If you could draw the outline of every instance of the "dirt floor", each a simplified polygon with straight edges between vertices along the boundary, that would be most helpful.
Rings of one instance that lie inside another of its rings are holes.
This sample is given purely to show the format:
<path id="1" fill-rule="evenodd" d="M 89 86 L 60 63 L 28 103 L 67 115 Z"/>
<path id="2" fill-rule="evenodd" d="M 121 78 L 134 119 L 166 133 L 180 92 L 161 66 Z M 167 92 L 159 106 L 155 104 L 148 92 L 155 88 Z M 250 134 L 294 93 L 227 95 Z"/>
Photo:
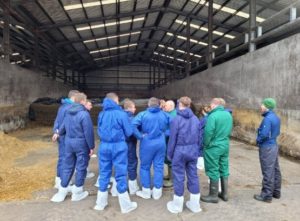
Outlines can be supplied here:
<path id="1" fill-rule="evenodd" d="M 300 190 L 300 163 L 280 157 L 280 163 L 282 170 L 283 178 L 282 199 L 275 200 L 270 204 L 263 203 L 253 200 L 253 194 L 258 193 L 260 189 L 261 177 L 257 148 L 235 141 L 231 142 L 230 168 L 231 172 L 230 181 L 230 200 L 226 203 L 221 201 L 217 204 L 200 203 L 203 210 L 200 214 L 193 214 L 185 207 L 183 214 L 175 215 L 171 214 L 167 211 L 166 204 L 172 197 L 172 190 L 166 188 L 160 201 L 141 199 L 135 196 L 131 198 L 138 203 L 138 210 L 126 215 L 121 214 L 117 199 L 109 196 L 109 206 L 102 212 L 92 210 L 95 202 L 97 190 L 93 185 L 96 181 L 96 177 L 86 181 L 86 189 L 91 193 L 88 198 L 80 202 L 72 203 L 68 197 L 65 202 L 58 204 L 51 203 L 49 199 L 56 191 L 52 188 L 55 174 L 55 167 L 57 152 L 57 146 L 50 141 L 51 133 L 51 128 L 30 126 L 29 128 L 8 134 L 0 134 L 0 210 L 0 220 L 8 221 L 13 220 L 31 221 L 88 220 L 114 220 L 118 221 L 125 220 L 149 220 L 153 221 L 166 220 L 220 220 L 228 220 L 232 221 L 241 220 L 272 220 L 277 221 L 298 220 L 300 216 L 300 202 L 299 198 Z M 206 194 L 208 190 L 207 179 L 203 171 L 199 171 L 200 176 L 202 193 Z M 90 169 L 97 174 L 97 158 L 91 158 Z M 188 200 L 188 194 L 186 190 L 184 199 Z"/>

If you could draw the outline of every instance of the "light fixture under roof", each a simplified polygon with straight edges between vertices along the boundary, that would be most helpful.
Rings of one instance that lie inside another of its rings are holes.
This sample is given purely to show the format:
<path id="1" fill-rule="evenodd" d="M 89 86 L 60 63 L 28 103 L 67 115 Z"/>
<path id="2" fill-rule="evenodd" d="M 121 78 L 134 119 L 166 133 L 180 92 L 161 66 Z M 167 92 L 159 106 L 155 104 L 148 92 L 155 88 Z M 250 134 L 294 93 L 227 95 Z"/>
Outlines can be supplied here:
<path id="1" fill-rule="evenodd" d="M 133 1 L 131 0 L 100 0 L 96 1 L 90 2 L 85 3 L 65 5 L 64 8 L 64 9 L 68 11 L 71 10 L 79 9 L 84 8 L 94 7 L 104 5 L 106 5 L 124 2 Z"/>
<path id="2" fill-rule="evenodd" d="M 213 33 L 214 34 L 220 36 L 222 36 L 225 35 L 223 36 L 230 39 L 234 39 L 235 37 L 235 36 L 223 33 L 223 32 L 218 31 L 214 30 Z M 202 27 L 198 25 L 191 23 L 190 22 L 190 27 L 196 29 L 198 29 L 205 32 L 208 32 L 208 28 L 204 27 Z M 186 26 L 187 24 L 188 23 L 184 21 L 179 19 L 177 19 L 176 18 L 175 23 L 182 24 Z"/>
<path id="3" fill-rule="evenodd" d="M 90 50 L 90 54 L 98 53 L 99 52 L 103 52 L 107 51 L 120 49 L 124 48 L 137 46 L 137 43 L 132 43 L 134 44 L 128 44 L 114 47 L 102 49 L 91 51 Z"/>
<path id="4" fill-rule="evenodd" d="M 181 62 L 183 62 L 187 63 L 187 61 L 184 61 L 186 60 L 180 58 L 176 58 L 172 56 L 168 55 L 158 52 L 154 51 L 153 53 L 156 55 L 164 57 L 171 59 L 175 59 Z"/>
<path id="5" fill-rule="evenodd" d="M 175 50 L 174 48 L 165 46 L 161 44 L 157 45 L 161 48 L 164 48 L 172 51 L 176 50 L 174 51 L 184 54 L 185 54 L 188 52 L 178 49 Z M 197 54 L 191 53 L 190 51 L 190 55 L 196 57 L 200 58 L 203 57 Z"/>
<path id="6" fill-rule="evenodd" d="M 222 5 L 215 3 L 213 3 L 213 7 L 214 9 L 222 11 L 230 14 L 234 14 L 240 17 L 246 18 L 250 18 L 249 13 L 241 12 L 243 11 L 238 11 L 235 9 L 225 6 L 222 7 Z M 191 1 L 198 4 L 204 5 L 208 7 L 209 3 L 205 0 L 189 0 Z M 261 22 L 265 21 L 265 19 L 257 16 L 256 19 L 256 21 L 261 23 Z"/>
<path id="7" fill-rule="evenodd" d="M 141 33 L 141 31 L 136 31 L 138 32 L 132 32 L 118 35 L 114 35 L 106 37 L 99 38 L 93 39 L 91 39 L 83 41 L 85 43 L 89 43 L 99 41 L 110 39 L 121 37 L 129 36 L 132 35 L 136 35 Z"/>
<path id="8" fill-rule="evenodd" d="M 100 28 L 112 26 L 130 23 L 135 22 L 142 21 L 146 18 L 144 17 L 141 17 L 133 19 L 120 20 L 118 23 L 117 21 L 113 22 L 108 22 L 104 24 L 105 23 L 100 24 L 87 26 L 76 28 L 77 31 L 82 31 L 87 30 Z"/>
<path id="9" fill-rule="evenodd" d="M 205 42 L 200 41 L 190 38 L 190 42 L 201 45 L 205 46 L 209 45 Z M 187 37 L 179 35 L 175 35 L 175 37 L 185 41 L 187 41 Z M 174 35 L 173 33 L 167 32 L 167 35 L 170 36 L 174 36 Z M 218 48 L 219 47 L 215 45 L 211 46 L 214 48 Z"/>

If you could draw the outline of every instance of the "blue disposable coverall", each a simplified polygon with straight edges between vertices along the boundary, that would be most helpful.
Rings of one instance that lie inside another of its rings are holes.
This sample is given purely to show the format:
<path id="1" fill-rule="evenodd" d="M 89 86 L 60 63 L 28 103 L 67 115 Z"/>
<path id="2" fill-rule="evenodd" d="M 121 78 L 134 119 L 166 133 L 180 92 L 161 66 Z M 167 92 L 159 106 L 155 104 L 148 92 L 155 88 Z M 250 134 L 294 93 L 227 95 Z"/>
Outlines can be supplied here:
<path id="1" fill-rule="evenodd" d="M 200 119 L 200 140 L 199 145 L 200 143 L 199 153 L 199 157 L 203 157 L 203 153 L 204 141 L 204 135 L 205 125 L 207 121 L 208 115 L 206 115 Z"/>
<path id="2" fill-rule="evenodd" d="M 162 187 L 163 181 L 163 172 L 165 153 L 166 149 L 165 136 L 165 132 L 168 127 L 170 117 L 158 107 L 151 107 L 144 111 L 140 113 L 134 118 L 133 122 L 134 128 L 136 132 L 137 138 L 141 140 L 140 145 L 140 159 L 141 163 L 140 168 L 140 179 L 141 183 L 144 188 L 151 188 L 151 180 L 150 169 L 153 162 L 154 171 L 153 186 L 158 189 Z"/>
<path id="3" fill-rule="evenodd" d="M 173 176 L 174 188 L 175 195 L 179 196 L 183 196 L 184 191 L 184 187 L 185 173 L 187 174 L 187 187 L 190 193 L 194 194 L 198 194 L 200 192 L 199 185 L 199 181 L 197 173 L 197 168 L 196 166 L 199 153 L 200 129 L 200 124 L 199 119 L 195 116 L 190 108 L 187 108 L 183 110 L 177 110 L 177 116 L 172 120 L 170 128 L 170 136 L 168 146 L 168 157 L 172 162 L 172 172 Z"/>
<path id="4" fill-rule="evenodd" d="M 53 133 L 57 133 L 59 131 L 59 127 L 62 125 L 66 112 L 73 102 L 73 101 L 68 98 L 61 100 L 61 105 L 58 110 L 56 118 L 54 124 L 53 129 Z M 65 136 L 63 135 L 61 135 L 58 140 L 58 153 L 57 172 L 57 177 L 60 177 L 62 169 L 62 164 L 64 156 L 65 148 Z"/>
<path id="5" fill-rule="evenodd" d="M 94 140 L 94 135 L 93 124 L 89 113 L 83 105 L 77 103 L 73 103 L 67 112 L 62 125 L 59 130 L 59 134 L 65 134 L 65 156 L 63 162 L 62 168 L 61 185 L 63 187 L 67 187 L 73 174 L 76 168 L 75 181 L 75 185 L 79 187 L 83 186 L 86 177 L 87 169 L 90 157 L 89 156 L 90 150 L 95 147 Z"/>
<path id="6" fill-rule="evenodd" d="M 127 177 L 128 155 L 128 147 L 126 143 L 126 138 L 130 137 L 133 133 L 133 129 L 129 119 L 127 115 L 118 104 L 111 99 L 105 98 L 103 102 L 103 111 L 99 113 L 98 120 L 98 133 L 101 142 L 99 146 L 98 156 L 100 172 L 99 189 L 102 193 L 103 192 L 107 191 L 108 184 L 109 184 L 112 171 L 113 166 L 115 170 L 115 177 L 117 184 L 117 188 L 118 192 L 122 194 L 127 191 Z"/>

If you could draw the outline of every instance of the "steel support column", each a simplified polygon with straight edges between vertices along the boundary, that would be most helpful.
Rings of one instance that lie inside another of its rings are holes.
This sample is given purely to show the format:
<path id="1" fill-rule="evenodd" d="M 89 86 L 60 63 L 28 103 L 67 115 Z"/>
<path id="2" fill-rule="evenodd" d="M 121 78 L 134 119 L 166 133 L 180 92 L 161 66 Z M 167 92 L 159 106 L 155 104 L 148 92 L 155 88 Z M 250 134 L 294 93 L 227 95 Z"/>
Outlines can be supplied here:
<path id="1" fill-rule="evenodd" d="M 190 49 L 190 19 L 188 16 L 187 20 L 186 31 L 186 39 L 187 37 L 186 46 L 186 66 L 185 68 L 186 76 L 189 76 L 190 74 L 191 69 L 191 65 L 190 60 L 191 62 Z"/>
<path id="2" fill-rule="evenodd" d="M 207 60 L 208 68 L 211 68 L 212 66 L 212 56 L 213 50 L 212 52 L 213 38 L 213 0 L 209 0 L 208 4 L 208 45 L 207 56 Z"/>
<path id="3" fill-rule="evenodd" d="M 4 59 L 8 64 L 10 61 L 10 25 L 10 15 L 9 11 L 10 5 L 10 0 L 6 0 L 4 1 L 7 6 L 3 8 L 3 14 L 4 18 L 3 19 L 4 23 L 3 34 L 3 41 L 2 43 L 3 47 Z"/>
<path id="4" fill-rule="evenodd" d="M 39 45 L 39 40 L 38 33 L 35 32 L 34 35 L 34 41 L 35 39 L 34 48 L 34 62 L 33 60 L 35 68 L 39 69 L 40 67 L 40 58 L 39 54 L 40 50 Z"/>
<path id="5" fill-rule="evenodd" d="M 251 41 L 255 39 L 255 33 L 256 33 L 255 29 L 256 25 L 256 0 L 250 0 L 249 11 L 249 16 L 250 14 L 249 21 L 249 52 L 255 51 L 256 47 L 255 43 L 254 43 Z"/>

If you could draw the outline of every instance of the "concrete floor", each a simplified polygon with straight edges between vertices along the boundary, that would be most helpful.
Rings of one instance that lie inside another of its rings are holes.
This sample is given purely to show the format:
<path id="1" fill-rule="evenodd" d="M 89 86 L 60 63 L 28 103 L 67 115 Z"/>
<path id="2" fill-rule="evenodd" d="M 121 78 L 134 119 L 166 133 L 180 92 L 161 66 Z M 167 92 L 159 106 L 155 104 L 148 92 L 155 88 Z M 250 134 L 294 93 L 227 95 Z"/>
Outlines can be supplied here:
<path id="1" fill-rule="evenodd" d="M 253 199 L 253 194 L 259 193 L 260 189 L 261 177 L 260 167 L 258 159 L 258 152 L 255 147 L 244 144 L 233 140 L 231 144 L 230 169 L 231 173 L 230 180 L 230 200 L 226 203 L 221 201 L 217 204 L 201 204 L 203 211 L 197 214 L 193 214 L 185 207 L 183 213 L 176 215 L 172 214 L 167 211 L 166 204 L 172 197 L 172 190 L 164 190 L 162 198 L 158 201 L 151 199 L 146 201 L 135 196 L 131 198 L 138 203 L 138 209 L 126 215 L 120 213 L 120 211 L 117 199 L 109 196 L 109 206 L 102 212 L 92 210 L 95 202 L 97 189 L 93 185 L 97 177 L 86 181 L 86 189 L 90 192 L 90 196 L 86 199 L 80 202 L 72 203 L 68 197 L 65 202 L 58 204 L 51 203 L 48 199 L 55 193 L 55 189 L 51 189 L 34 193 L 34 199 L 29 201 L 9 202 L 0 202 L 0 220 L 7 221 L 13 220 L 32 221 L 53 221 L 106 220 L 149 220 L 153 221 L 164 220 L 203 220 L 207 221 L 214 220 L 228 220 L 232 221 L 243 220 L 250 220 L 261 221 L 271 220 L 275 221 L 296 220 L 300 218 L 300 202 L 299 198 L 300 190 L 300 167 L 299 163 L 281 157 L 280 161 L 283 177 L 282 199 L 278 200 L 274 199 L 271 204 L 258 202 Z M 206 194 L 208 190 L 207 178 L 202 170 L 200 174 L 202 194 Z M 91 160 L 91 170 L 97 172 L 97 157 Z M 49 156 L 54 158 L 56 149 L 55 147 Z M 188 194 L 186 191 L 184 199 L 188 199 Z"/>

